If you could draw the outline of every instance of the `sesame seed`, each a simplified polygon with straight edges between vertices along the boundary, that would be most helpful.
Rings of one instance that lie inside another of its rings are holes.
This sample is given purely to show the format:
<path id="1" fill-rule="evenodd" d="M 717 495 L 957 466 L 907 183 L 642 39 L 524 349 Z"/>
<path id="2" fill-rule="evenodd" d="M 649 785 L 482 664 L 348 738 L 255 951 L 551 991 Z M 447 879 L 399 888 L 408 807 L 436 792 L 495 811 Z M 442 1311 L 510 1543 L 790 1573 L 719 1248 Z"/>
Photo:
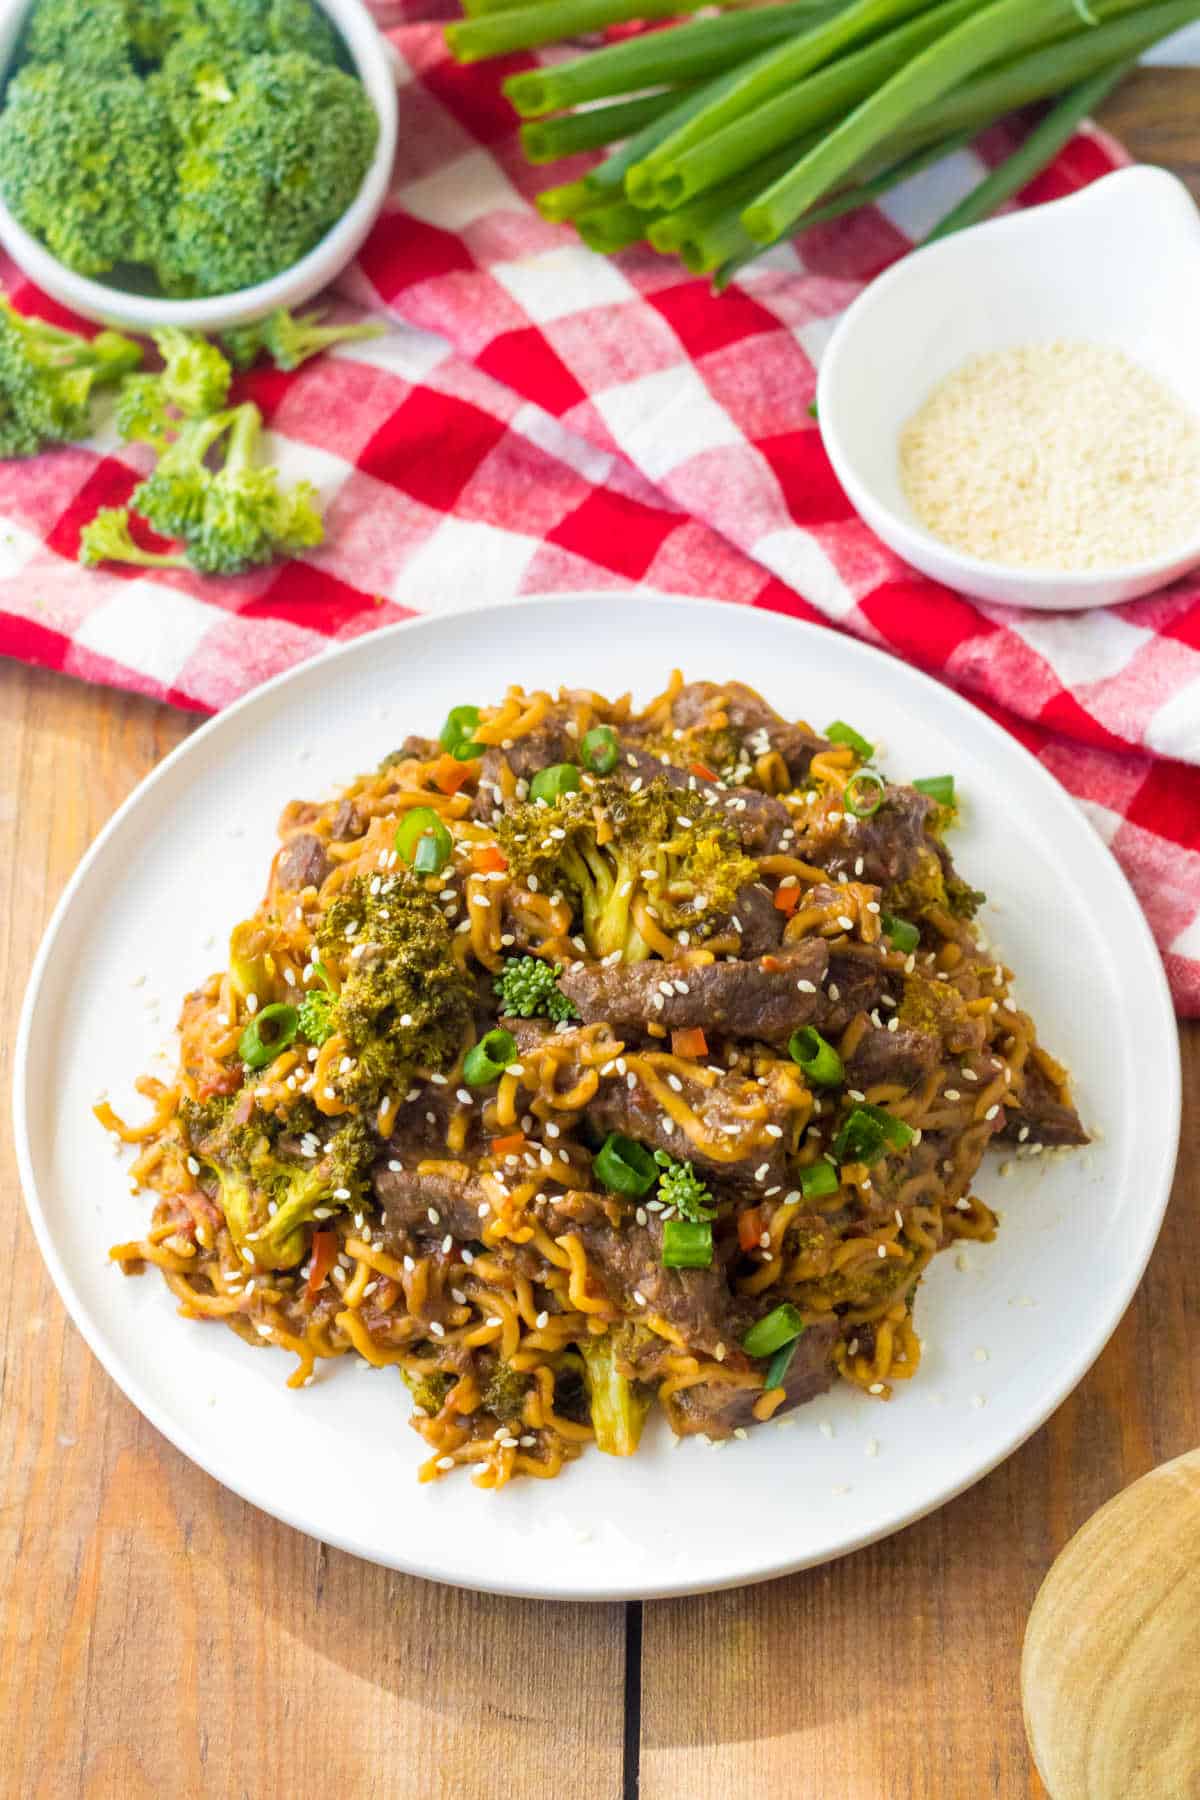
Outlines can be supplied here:
<path id="1" fill-rule="evenodd" d="M 440 1214 L 437 1209 L 431 1207 L 427 1209 L 427 1217 L 429 1222 L 435 1225 L 440 1223 Z"/>
<path id="2" fill-rule="evenodd" d="M 544 1330 L 548 1323 L 549 1319 L 548 1313 L 544 1310 L 536 1315 L 535 1321 L 535 1325 L 538 1330 Z"/>
<path id="3" fill-rule="evenodd" d="M 446 1471 L 452 1469 L 455 1465 L 455 1458 L 449 1455 L 445 1455 L 438 1458 L 435 1465 L 439 1470 Z"/>
<path id="4" fill-rule="evenodd" d="M 429 1330 L 432 1335 L 440 1339 L 445 1337 L 444 1327 L 436 1320 L 429 1323 Z"/>

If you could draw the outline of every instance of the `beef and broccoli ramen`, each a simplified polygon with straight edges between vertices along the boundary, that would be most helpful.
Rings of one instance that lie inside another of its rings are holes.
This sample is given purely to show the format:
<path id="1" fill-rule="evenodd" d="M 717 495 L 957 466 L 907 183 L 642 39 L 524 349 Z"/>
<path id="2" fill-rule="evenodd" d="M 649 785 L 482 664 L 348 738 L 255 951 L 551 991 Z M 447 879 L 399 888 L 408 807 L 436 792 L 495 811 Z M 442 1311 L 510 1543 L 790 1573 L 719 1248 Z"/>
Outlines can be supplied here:
<path id="1" fill-rule="evenodd" d="M 499 705 L 455 706 L 436 741 L 413 736 L 333 801 L 287 806 L 262 905 L 232 932 L 227 965 L 183 1001 L 179 1066 L 171 1083 L 140 1079 L 153 1116 L 132 1126 L 101 1105 L 101 1122 L 140 1149 L 133 1174 L 157 1196 L 147 1235 L 111 1253 L 131 1273 L 156 1264 L 189 1320 L 223 1320 L 248 1342 L 286 1348 L 297 1360 L 291 1385 L 308 1385 L 320 1361 L 349 1353 L 400 1370 L 428 1456 L 425 1479 L 470 1464 L 481 1487 L 556 1474 L 590 1442 L 615 1455 L 632 1453 L 656 1399 L 674 1432 L 722 1439 L 817 1396 L 839 1378 L 882 1400 L 919 1368 L 915 1296 L 931 1257 L 960 1239 L 990 1239 L 996 1221 L 971 1184 L 989 1145 L 1059 1146 L 1086 1142 L 1065 1081 L 971 922 L 982 897 L 956 872 L 946 841 L 957 812 L 952 775 L 896 785 L 874 766 L 874 746 L 851 724 L 790 724 L 741 683 L 684 682 L 678 673 L 643 711 L 588 691 L 509 692 Z"/>

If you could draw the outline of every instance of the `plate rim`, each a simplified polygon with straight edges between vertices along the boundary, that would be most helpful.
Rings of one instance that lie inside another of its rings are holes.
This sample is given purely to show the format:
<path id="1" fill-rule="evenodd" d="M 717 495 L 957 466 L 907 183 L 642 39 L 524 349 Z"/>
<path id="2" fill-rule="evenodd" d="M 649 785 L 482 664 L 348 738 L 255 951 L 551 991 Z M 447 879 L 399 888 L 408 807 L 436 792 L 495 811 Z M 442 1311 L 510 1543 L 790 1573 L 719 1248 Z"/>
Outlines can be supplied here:
<path id="1" fill-rule="evenodd" d="M 1162 959 L 1137 896 L 1111 850 L 1075 801 L 1072 813 L 1115 876 L 1135 932 L 1155 974 L 1144 1003 L 1159 1014 L 1169 1049 L 1167 1067 L 1160 1071 L 1172 1130 L 1160 1145 L 1161 1163 L 1141 1254 L 1129 1264 L 1107 1323 L 1049 1386 L 1039 1409 L 962 1480 L 949 1482 L 890 1522 L 863 1530 L 832 1551 L 777 1560 L 770 1565 L 695 1581 L 617 1583 L 607 1587 L 539 1584 L 518 1580 L 465 1580 L 451 1568 L 398 1555 L 381 1558 L 344 1533 L 319 1531 L 286 1504 L 267 1503 L 249 1484 L 217 1473 L 185 1424 L 177 1423 L 144 1392 L 136 1371 L 108 1352 L 66 1265 L 56 1250 L 35 1177 L 27 1103 L 30 1048 L 34 1016 L 58 938 L 95 863 L 146 795 L 211 738 L 294 682 L 309 679 L 385 640 L 504 610 L 492 602 L 446 612 L 421 614 L 331 646 L 249 690 L 188 735 L 141 779 L 96 835 L 69 878 L 47 921 L 27 979 L 14 1048 L 12 1102 L 15 1152 L 25 1210 L 57 1295 L 91 1352 L 126 1399 L 169 1443 L 217 1484 L 296 1531 L 374 1564 L 445 1585 L 521 1598 L 602 1603 L 677 1597 L 753 1585 L 832 1562 L 907 1528 L 967 1491 L 1018 1450 L 1062 1405 L 1102 1354 L 1127 1312 L 1158 1241 L 1175 1174 L 1181 1127 L 1181 1063 L 1177 1022 Z M 843 646 L 872 665 L 900 670 L 920 686 L 932 688 L 988 739 L 1014 752 L 1057 803 L 1075 799 L 1021 742 L 966 696 L 912 664 L 862 640 L 839 632 Z M 729 614 L 731 602 L 709 597 L 653 595 L 635 591 L 578 590 L 527 596 L 513 606 L 557 607 L 564 611 L 582 604 L 666 607 Z M 764 608 L 751 608 L 805 639 L 826 641 L 831 627 Z"/>

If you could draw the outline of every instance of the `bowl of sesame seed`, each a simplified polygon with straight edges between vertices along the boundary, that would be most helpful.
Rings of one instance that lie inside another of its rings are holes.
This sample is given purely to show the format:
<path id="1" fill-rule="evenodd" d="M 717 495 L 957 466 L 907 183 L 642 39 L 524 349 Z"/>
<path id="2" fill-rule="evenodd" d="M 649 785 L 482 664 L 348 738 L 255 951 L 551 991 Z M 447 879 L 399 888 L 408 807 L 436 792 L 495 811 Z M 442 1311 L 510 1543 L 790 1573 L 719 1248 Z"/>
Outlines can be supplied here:
<path id="1" fill-rule="evenodd" d="M 938 581 L 982 600 L 1038 609 L 1071 610 L 1121 603 L 1156 590 L 1200 564 L 1200 349 L 1192 321 L 1200 276 L 1200 218 L 1184 184 L 1163 170 L 1141 166 L 1117 171 L 1067 199 L 1003 216 L 917 251 L 874 283 L 849 309 L 830 342 L 819 374 L 818 407 L 823 440 L 846 493 L 867 524 L 904 560 Z"/>

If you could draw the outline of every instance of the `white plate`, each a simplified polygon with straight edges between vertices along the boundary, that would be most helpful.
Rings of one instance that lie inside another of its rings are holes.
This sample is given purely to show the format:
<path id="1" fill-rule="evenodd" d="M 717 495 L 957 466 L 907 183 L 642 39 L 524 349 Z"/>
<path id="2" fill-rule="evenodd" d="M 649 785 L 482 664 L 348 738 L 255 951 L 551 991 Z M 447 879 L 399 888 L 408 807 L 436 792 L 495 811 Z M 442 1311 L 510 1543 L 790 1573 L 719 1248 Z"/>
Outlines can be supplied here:
<path id="1" fill-rule="evenodd" d="M 403 624 L 300 667 L 238 703 L 182 745 L 131 797 L 93 847 L 58 906 L 32 974 L 16 1056 L 16 1131 L 29 1212 L 53 1278 L 87 1341 L 132 1402 L 187 1455 L 240 1495 L 300 1529 L 382 1564 L 462 1585 L 537 1596 L 603 1599 L 677 1594 L 748 1582 L 824 1561 L 900 1528 L 980 1478 L 1037 1427 L 1079 1381 L 1123 1314 L 1155 1240 L 1170 1185 L 1178 1133 L 1179 1081 L 1176 1033 L 1161 965 L 1141 914 L 1113 859 L 1070 799 L 1013 740 L 960 698 L 904 665 L 831 631 L 728 605 L 580 595 Z M 135 1107 L 130 1081 L 164 1040 L 182 994 L 221 961 L 226 933 L 260 898 L 280 808 L 372 766 L 411 730 L 435 730 L 453 703 L 499 699 L 507 682 L 649 693 L 676 662 L 689 677 L 743 677 L 789 716 L 851 719 L 886 746 L 886 767 L 903 778 L 954 769 L 970 806 L 955 852 L 966 874 L 995 898 L 984 924 L 1013 965 L 1047 1044 L 1074 1068 L 1083 1114 L 1105 1134 L 1087 1153 L 1023 1163 L 1005 1179 L 991 1158 L 979 1188 L 1005 1214 L 997 1243 L 938 1258 L 917 1305 L 927 1353 L 918 1378 L 886 1406 L 845 1388 L 719 1452 L 693 1439 L 676 1448 L 661 1420 L 627 1462 L 588 1451 L 555 1482 L 527 1481 L 490 1496 L 462 1476 L 422 1488 L 414 1476 L 423 1454 L 399 1379 L 333 1362 L 309 1391 L 286 1390 L 289 1357 L 249 1347 L 216 1324 L 181 1321 L 158 1275 L 128 1281 L 105 1258 L 110 1242 L 138 1234 L 147 1213 L 89 1110 L 100 1089 Z M 161 999 L 161 1026 L 146 1004 Z"/>

